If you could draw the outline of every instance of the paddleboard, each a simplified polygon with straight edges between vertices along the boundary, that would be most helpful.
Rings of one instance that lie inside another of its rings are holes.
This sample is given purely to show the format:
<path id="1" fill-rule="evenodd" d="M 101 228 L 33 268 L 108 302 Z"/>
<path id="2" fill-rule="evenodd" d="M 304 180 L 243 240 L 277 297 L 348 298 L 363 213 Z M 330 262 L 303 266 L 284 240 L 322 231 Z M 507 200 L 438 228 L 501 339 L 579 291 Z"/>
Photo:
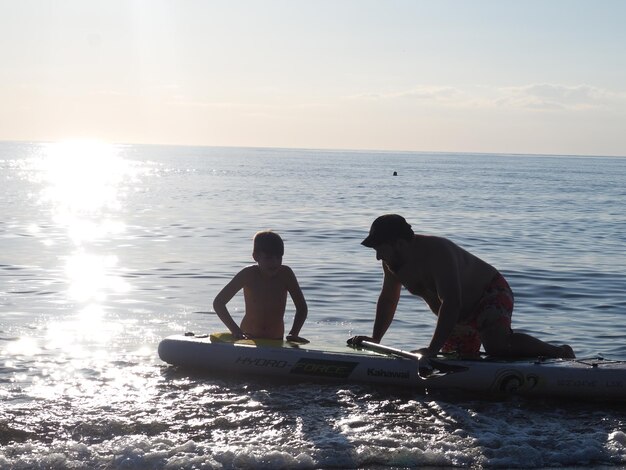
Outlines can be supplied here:
<path id="1" fill-rule="evenodd" d="M 440 356 L 422 362 L 416 354 L 385 346 L 366 342 L 365 346 L 376 350 L 331 346 L 317 347 L 310 344 L 304 345 L 278 340 L 234 340 L 228 332 L 206 335 L 174 335 L 161 340 L 158 349 L 159 357 L 166 363 L 183 368 L 200 370 L 210 373 L 250 376 L 281 377 L 298 380 L 326 380 L 390 385 L 413 388 L 424 391 L 435 390 L 457 390 L 493 394 L 508 394 L 600 400 L 626 401 L 626 362 L 599 358 L 577 359 L 549 359 L 501 360 L 485 358 L 474 360 L 453 359 Z"/>

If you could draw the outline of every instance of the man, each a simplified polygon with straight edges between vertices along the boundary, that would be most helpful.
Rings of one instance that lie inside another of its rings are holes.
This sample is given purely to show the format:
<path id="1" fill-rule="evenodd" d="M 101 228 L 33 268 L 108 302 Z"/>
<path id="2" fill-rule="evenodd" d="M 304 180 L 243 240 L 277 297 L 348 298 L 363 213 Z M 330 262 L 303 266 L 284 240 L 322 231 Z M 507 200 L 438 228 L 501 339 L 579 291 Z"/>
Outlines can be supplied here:
<path id="1" fill-rule="evenodd" d="M 574 353 L 570 345 L 554 346 L 526 334 L 513 332 L 511 328 L 511 318 L 514 300 L 512 291 L 503 276 L 492 266 L 445 238 L 415 234 L 402 215 L 388 214 L 377 218 L 372 224 L 369 235 L 361 242 L 364 246 L 376 249 L 376 259 L 381 260 L 384 276 L 382 289 L 378 299 L 372 337 L 356 336 L 349 341 L 355 345 L 364 340 L 380 342 L 393 319 L 403 286 L 411 293 L 422 298 L 438 318 L 434 333 L 428 347 L 415 351 L 426 357 L 435 356 L 439 351 L 456 352 L 463 356 L 476 356 L 482 343 L 487 354 L 495 356 L 518 357 L 555 357 L 574 358 Z"/>

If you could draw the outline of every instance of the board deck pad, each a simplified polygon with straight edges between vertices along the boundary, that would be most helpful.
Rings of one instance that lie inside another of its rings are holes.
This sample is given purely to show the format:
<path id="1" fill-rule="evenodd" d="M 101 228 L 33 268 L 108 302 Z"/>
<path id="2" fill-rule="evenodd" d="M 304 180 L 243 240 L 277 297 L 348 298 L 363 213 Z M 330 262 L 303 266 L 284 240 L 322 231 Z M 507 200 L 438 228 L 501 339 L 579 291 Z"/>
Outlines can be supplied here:
<path id="1" fill-rule="evenodd" d="M 208 337 L 212 343 L 221 343 L 252 346 L 277 348 L 298 349 L 311 349 L 325 351 L 339 352 L 349 354 L 379 354 L 375 352 L 359 349 L 358 350 L 342 346 L 332 345 L 325 345 L 312 346 L 311 343 L 301 343 L 275 339 L 234 339 L 233 335 L 229 332 L 216 332 L 211 334 L 197 336 L 190 333 L 189 336 L 197 338 Z"/>

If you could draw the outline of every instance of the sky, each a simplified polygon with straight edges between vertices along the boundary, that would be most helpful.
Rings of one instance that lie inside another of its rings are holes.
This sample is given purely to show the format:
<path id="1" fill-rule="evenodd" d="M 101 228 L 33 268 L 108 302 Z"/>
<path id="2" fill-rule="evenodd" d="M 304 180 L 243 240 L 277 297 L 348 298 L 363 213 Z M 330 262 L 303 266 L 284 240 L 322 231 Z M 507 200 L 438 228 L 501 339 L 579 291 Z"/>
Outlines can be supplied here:
<path id="1" fill-rule="evenodd" d="M 0 140 L 21 141 L 93 140 L 114 143 L 412 151 L 603 155 L 626 155 L 626 0 L 315 0 L 307 1 L 289 0 L 0 0 Z"/>

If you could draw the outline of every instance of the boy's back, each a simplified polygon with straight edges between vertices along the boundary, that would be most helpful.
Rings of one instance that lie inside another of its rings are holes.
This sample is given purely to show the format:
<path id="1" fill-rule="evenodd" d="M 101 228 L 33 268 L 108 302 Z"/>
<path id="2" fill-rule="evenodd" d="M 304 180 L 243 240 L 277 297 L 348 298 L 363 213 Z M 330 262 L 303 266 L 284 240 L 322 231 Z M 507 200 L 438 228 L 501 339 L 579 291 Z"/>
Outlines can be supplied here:
<path id="1" fill-rule="evenodd" d="M 245 314 L 240 326 L 245 334 L 257 338 L 282 339 L 284 334 L 284 316 L 289 283 L 294 279 L 293 271 L 287 266 L 282 266 L 270 275 L 263 273 L 257 264 L 244 269 L 244 284 Z"/>

